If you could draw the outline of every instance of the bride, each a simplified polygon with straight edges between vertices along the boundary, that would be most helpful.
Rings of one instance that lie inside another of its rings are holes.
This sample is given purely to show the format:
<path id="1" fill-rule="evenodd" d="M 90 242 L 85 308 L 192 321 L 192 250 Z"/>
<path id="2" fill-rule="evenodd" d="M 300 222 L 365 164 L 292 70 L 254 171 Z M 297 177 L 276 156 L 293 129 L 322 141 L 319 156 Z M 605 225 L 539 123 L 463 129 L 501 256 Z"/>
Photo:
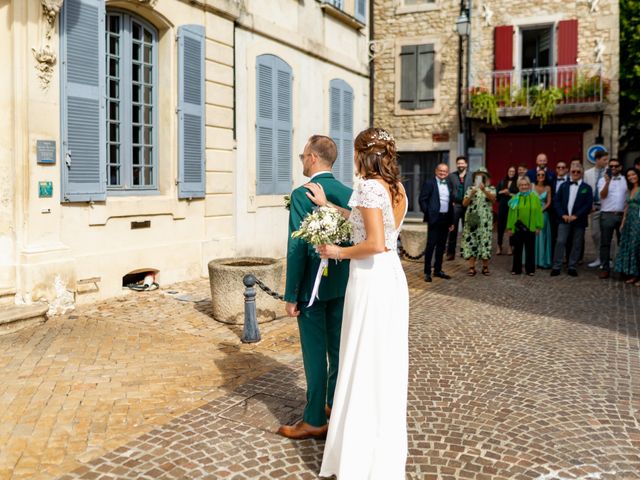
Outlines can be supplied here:
<path id="1" fill-rule="evenodd" d="M 349 277 L 345 298 L 341 339 L 339 372 L 320 475 L 324 477 L 337 476 L 338 480 L 404 480 L 407 451 L 406 414 L 408 373 L 408 289 L 405 275 L 396 249 L 398 233 L 407 211 L 407 197 L 400 180 L 395 141 L 387 131 L 377 128 L 369 128 L 358 135 L 355 141 L 355 168 L 361 179 L 348 203 L 352 211 L 336 207 L 352 224 L 352 246 L 323 245 L 317 248 L 321 257 L 338 260 L 351 259 Z M 317 205 L 330 205 L 319 184 L 309 183 L 307 196 Z"/>

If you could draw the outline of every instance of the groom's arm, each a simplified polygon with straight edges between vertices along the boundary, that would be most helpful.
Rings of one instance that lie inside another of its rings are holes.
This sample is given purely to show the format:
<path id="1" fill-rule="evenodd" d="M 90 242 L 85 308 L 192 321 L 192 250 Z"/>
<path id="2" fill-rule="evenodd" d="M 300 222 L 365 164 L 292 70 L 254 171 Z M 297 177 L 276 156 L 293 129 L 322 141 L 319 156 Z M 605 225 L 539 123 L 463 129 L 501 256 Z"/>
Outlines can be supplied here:
<path id="1" fill-rule="evenodd" d="M 307 244 L 304 240 L 296 238 L 291 238 L 291 233 L 299 229 L 300 224 L 304 218 L 310 211 L 310 200 L 306 197 L 304 189 L 297 189 L 292 192 L 291 197 L 289 220 L 289 234 L 287 252 L 286 279 L 286 284 L 284 298 L 285 302 L 296 304 L 298 301 L 298 297 L 304 276 L 307 257 L 308 248 Z"/>

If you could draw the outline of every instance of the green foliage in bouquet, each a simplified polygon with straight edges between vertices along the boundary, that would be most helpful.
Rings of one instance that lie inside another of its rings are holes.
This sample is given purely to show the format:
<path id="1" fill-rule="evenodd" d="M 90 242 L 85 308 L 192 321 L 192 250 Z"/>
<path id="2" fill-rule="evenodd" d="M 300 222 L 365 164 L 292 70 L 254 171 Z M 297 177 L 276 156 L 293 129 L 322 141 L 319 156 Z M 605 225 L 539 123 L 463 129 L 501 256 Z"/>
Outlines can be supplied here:
<path id="1" fill-rule="evenodd" d="M 335 208 L 324 206 L 317 208 L 306 216 L 301 223 L 300 228 L 292 233 L 290 237 L 301 239 L 315 246 L 326 244 L 337 244 L 349 242 L 351 234 L 351 226 L 341 214 Z"/>

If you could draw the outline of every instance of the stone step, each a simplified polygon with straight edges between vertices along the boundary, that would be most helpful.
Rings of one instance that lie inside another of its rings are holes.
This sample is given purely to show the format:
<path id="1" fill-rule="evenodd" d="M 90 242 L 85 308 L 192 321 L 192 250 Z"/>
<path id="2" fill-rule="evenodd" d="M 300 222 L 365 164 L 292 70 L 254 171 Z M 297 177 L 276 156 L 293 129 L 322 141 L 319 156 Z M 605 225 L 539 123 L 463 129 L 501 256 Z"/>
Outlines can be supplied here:
<path id="1" fill-rule="evenodd" d="M 0 335 L 12 333 L 26 327 L 40 324 L 46 322 L 46 313 L 49 307 L 47 303 L 36 303 L 27 305 L 0 305 Z"/>
<path id="2" fill-rule="evenodd" d="M 16 290 L 12 288 L 0 288 L 0 306 L 3 306 L 9 304 L 14 304 L 15 300 L 15 298 Z"/>

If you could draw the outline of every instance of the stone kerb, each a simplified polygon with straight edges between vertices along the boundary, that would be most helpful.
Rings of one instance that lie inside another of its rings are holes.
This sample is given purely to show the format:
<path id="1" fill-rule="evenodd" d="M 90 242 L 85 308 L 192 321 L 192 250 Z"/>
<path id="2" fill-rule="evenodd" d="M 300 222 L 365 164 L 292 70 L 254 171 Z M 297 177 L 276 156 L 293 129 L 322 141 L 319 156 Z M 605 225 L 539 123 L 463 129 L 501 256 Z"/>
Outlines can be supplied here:
<path id="1" fill-rule="evenodd" d="M 403 249 L 411 256 L 418 256 L 426 249 L 427 235 L 427 223 L 407 223 L 403 225 L 400 233 L 400 237 Z"/>
<path id="2" fill-rule="evenodd" d="M 251 273 L 268 286 L 274 290 L 278 290 L 281 283 L 283 268 L 283 262 L 279 259 L 260 257 L 220 258 L 209 262 L 208 266 L 213 316 L 215 320 L 229 324 L 244 324 L 244 291 L 243 276 Z M 256 306 L 258 322 L 262 323 L 271 321 L 284 315 L 284 303 L 269 296 L 256 286 Z"/>

